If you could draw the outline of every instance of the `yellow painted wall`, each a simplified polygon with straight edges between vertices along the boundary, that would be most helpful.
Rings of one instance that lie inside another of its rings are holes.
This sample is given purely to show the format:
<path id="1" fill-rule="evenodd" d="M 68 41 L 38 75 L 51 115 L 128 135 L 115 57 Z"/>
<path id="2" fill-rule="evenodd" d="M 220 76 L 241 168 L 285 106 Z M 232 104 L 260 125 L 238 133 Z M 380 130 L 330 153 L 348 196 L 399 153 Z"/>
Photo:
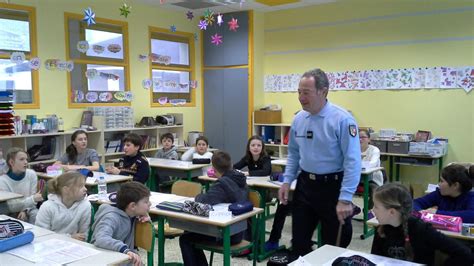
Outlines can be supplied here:
<path id="1" fill-rule="evenodd" d="M 264 19 L 264 74 L 279 74 L 302 73 L 307 70 L 318 67 L 326 71 L 333 71 L 442 66 L 474 66 L 474 6 L 472 1 L 403 1 L 385 0 L 378 1 L 347 1 L 292 10 L 266 13 Z M 415 132 L 419 129 L 431 130 L 435 136 L 443 136 L 449 138 L 449 149 L 445 164 L 454 161 L 474 161 L 474 91 L 468 94 L 461 89 L 449 90 L 427 90 L 391 91 L 341 91 L 329 93 L 329 98 L 332 102 L 351 110 L 360 126 L 371 126 L 376 130 L 383 128 L 395 128 L 399 131 Z M 296 93 L 264 93 L 264 104 L 277 103 L 283 105 L 283 122 L 291 122 L 293 113 L 300 108 Z M 402 180 L 416 183 L 437 182 L 437 172 L 435 167 L 428 168 L 402 166 Z M 412 40 L 423 42 L 413 44 L 401 44 L 395 42 Z M 446 41 L 451 38 L 465 38 L 468 40 Z M 354 45 L 370 46 L 363 48 L 347 48 Z M 263 90 L 263 83 L 256 85 L 256 90 Z"/>
<path id="2" fill-rule="evenodd" d="M 129 30 L 129 41 L 131 90 L 135 96 L 131 106 L 134 108 L 135 121 L 144 116 L 153 116 L 166 113 L 184 113 L 184 131 L 201 130 L 200 94 L 201 60 L 199 41 L 196 41 L 195 50 L 195 57 L 196 77 L 199 86 L 196 95 L 196 107 L 156 108 L 150 108 L 150 92 L 142 88 L 142 80 L 149 77 L 149 63 L 138 61 L 138 55 L 149 53 L 148 26 L 167 28 L 174 24 L 178 31 L 193 32 L 198 32 L 197 18 L 191 22 L 186 19 L 184 12 L 176 12 L 156 7 L 139 5 L 134 1 L 129 0 L 126 2 L 132 6 L 132 11 L 127 19 L 121 16 L 119 11 L 122 1 L 114 0 L 102 0 L 98 1 L 86 0 L 14 0 L 9 3 L 36 7 L 38 39 L 38 55 L 43 60 L 53 58 L 65 59 L 66 55 L 64 21 L 64 12 L 83 14 L 83 9 L 90 6 L 96 14 L 96 17 L 127 21 Z M 15 112 L 22 116 L 29 114 L 36 114 L 41 117 L 47 114 L 55 113 L 64 118 L 66 129 L 79 125 L 82 109 L 67 109 L 67 76 L 65 72 L 46 70 L 43 66 L 39 71 L 40 103 L 40 109 L 19 110 Z"/>

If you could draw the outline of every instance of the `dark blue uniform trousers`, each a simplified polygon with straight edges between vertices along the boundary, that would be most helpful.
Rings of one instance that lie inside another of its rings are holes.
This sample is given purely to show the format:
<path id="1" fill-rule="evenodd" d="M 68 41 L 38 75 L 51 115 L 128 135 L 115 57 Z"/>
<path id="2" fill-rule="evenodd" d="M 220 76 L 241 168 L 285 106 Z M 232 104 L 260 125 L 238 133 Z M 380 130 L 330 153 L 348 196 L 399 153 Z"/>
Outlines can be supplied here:
<path id="1" fill-rule="evenodd" d="M 336 207 L 343 177 L 343 172 L 324 175 L 316 175 L 303 171 L 298 175 L 297 184 L 293 197 L 293 215 L 292 232 L 293 236 L 292 243 L 292 258 L 297 258 L 311 252 L 312 250 L 312 237 L 318 223 L 321 223 L 322 235 L 322 244 L 336 245 L 339 223 L 336 212 Z M 342 229 L 340 246 L 346 248 L 349 244 L 352 237 L 352 230 L 351 217 L 346 219 Z"/>

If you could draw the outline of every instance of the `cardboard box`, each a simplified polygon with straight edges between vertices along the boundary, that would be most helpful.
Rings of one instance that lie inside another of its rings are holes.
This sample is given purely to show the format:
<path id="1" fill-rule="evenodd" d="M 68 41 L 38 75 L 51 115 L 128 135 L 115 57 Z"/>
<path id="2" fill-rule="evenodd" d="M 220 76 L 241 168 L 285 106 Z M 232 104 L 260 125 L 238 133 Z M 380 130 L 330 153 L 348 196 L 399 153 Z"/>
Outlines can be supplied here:
<path id="1" fill-rule="evenodd" d="M 281 110 L 277 111 L 257 110 L 258 111 L 254 111 L 254 123 L 267 124 L 272 124 L 281 123 L 282 119 L 282 117 Z"/>
<path id="2" fill-rule="evenodd" d="M 401 154 L 408 154 L 409 152 L 409 150 L 410 142 L 398 141 L 388 141 L 387 147 L 387 151 L 388 153 Z"/>
<path id="3" fill-rule="evenodd" d="M 379 147 L 380 152 L 387 152 L 387 141 L 385 140 L 372 139 L 370 142 L 370 144 L 377 147 L 378 149 Z"/>

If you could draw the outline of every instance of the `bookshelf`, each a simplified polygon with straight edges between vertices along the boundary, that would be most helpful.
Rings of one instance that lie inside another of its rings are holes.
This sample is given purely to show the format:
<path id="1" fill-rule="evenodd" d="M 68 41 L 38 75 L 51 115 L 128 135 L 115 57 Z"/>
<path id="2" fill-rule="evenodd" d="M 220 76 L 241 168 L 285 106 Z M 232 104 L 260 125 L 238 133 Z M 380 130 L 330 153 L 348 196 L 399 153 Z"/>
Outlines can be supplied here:
<path id="1" fill-rule="evenodd" d="M 283 144 L 284 137 L 288 132 L 292 124 L 281 123 L 275 124 L 266 124 L 254 123 L 253 128 L 253 134 L 261 136 L 263 138 L 267 152 L 271 157 L 276 159 L 281 158 L 286 158 L 288 155 L 288 145 Z"/>
<path id="2" fill-rule="evenodd" d="M 148 142 L 142 151 L 146 156 L 153 156 L 160 147 L 161 149 L 160 136 L 168 132 L 175 135 L 175 145 L 180 146 L 184 146 L 184 137 L 183 114 L 171 114 L 175 116 L 175 125 L 169 126 L 162 125 L 143 128 L 136 127 L 130 128 L 104 129 L 104 117 L 98 116 L 93 116 L 93 125 L 98 129 L 94 131 L 88 131 L 88 147 L 96 150 L 100 156 L 101 164 L 105 163 L 107 160 L 121 157 L 124 153 L 120 151 L 107 152 L 105 144 L 116 136 L 124 136 L 129 133 L 135 133 L 144 136 L 149 136 Z M 71 130 L 64 132 L 58 132 L 42 134 L 31 134 L 15 136 L 0 136 L 0 147 L 2 147 L 5 157 L 8 149 L 12 147 L 19 147 L 26 151 L 31 147 L 42 143 L 43 138 L 48 137 L 54 138 L 56 143 L 53 156 L 44 160 L 40 160 L 28 163 L 30 166 L 41 163 L 49 164 L 53 163 L 64 153 L 66 148 L 71 142 L 71 137 L 75 130 Z"/>

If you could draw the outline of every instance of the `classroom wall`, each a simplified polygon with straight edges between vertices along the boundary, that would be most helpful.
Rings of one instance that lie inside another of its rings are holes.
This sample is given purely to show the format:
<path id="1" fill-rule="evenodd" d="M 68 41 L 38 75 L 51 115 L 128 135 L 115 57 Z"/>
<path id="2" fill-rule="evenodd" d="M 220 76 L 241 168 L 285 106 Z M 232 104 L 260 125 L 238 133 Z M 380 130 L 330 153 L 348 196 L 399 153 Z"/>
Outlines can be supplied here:
<path id="1" fill-rule="evenodd" d="M 326 71 L 332 71 L 444 66 L 466 66 L 474 64 L 474 6 L 472 1 L 435 1 L 429 0 L 407 1 L 383 0 L 376 3 L 369 1 L 346 1 L 278 12 L 264 13 L 264 74 L 279 74 L 302 73 L 307 70 L 318 67 Z M 393 128 L 405 132 L 415 132 L 419 129 L 432 131 L 435 136 L 443 136 L 449 138 L 449 149 L 445 164 L 454 161 L 474 161 L 474 91 L 468 94 L 461 89 L 445 90 L 434 89 L 428 90 L 393 91 L 341 91 L 329 93 L 329 100 L 352 111 L 360 126 L 371 126 L 376 130 L 383 128 Z M 300 109 L 296 92 L 291 93 L 264 93 L 264 104 L 282 104 L 284 122 L 291 122 L 294 112 Z M 412 167 L 402 166 L 402 181 L 413 183 L 437 182 L 437 167 Z M 263 91 L 263 83 L 256 85 L 256 90 Z"/>
<path id="2" fill-rule="evenodd" d="M 156 7 L 141 5 L 132 0 L 125 1 L 133 7 L 127 19 L 121 16 L 119 11 L 122 1 L 112 0 L 102 0 L 98 1 L 86 0 L 14 0 L 9 3 L 36 7 L 37 20 L 38 54 L 42 61 L 53 58 L 65 59 L 66 55 L 64 20 L 64 12 L 83 14 L 83 9 L 91 7 L 98 17 L 124 21 L 128 21 L 131 90 L 135 96 L 130 107 L 133 107 L 136 122 L 143 116 L 153 116 L 166 113 L 184 113 L 184 131 L 201 130 L 201 72 L 201 58 L 199 40 L 195 42 L 195 66 L 196 72 L 195 76 L 198 81 L 195 107 L 150 107 L 150 92 L 142 88 L 142 80 L 149 77 L 149 62 L 139 62 L 138 55 L 149 53 L 148 25 L 164 28 L 168 28 L 172 25 L 176 26 L 178 31 L 197 33 L 198 31 L 196 18 L 192 21 L 187 20 L 184 12 L 177 12 Z M 67 76 L 65 72 L 46 70 L 43 65 L 39 71 L 40 109 L 15 110 L 15 112 L 23 117 L 27 114 L 36 114 L 41 117 L 46 115 L 55 113 L 64 118 L 66 129 L 79 125 L 83 109 L 68 109 L 67 98 Z"/>

